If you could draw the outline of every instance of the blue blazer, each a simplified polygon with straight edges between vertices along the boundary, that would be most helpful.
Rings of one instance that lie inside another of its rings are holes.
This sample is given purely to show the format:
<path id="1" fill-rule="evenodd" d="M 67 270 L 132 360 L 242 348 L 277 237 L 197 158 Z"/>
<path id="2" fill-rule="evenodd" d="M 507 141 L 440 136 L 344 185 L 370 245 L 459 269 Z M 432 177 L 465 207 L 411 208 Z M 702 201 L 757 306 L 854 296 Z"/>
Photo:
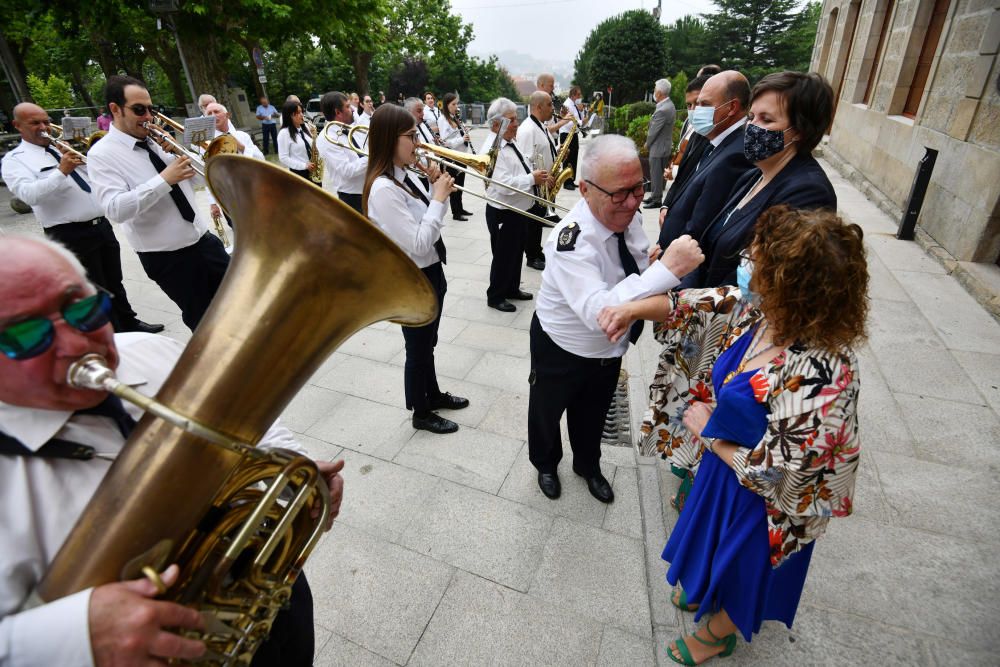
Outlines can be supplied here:
<path id="1" fill-rule="evenodd" d="M 702 157 L 700 166 L 684 185 L 670 207 L 659 236 L 658 243 L 663 250 L 675 239 L 684 233 L 688 227 L 700 233 L 716 216 L 726 201 L 737 180 L 754 166 L 744 157 L 744 130 L 740 128 L 729 135 L 706 157 Z"/>
<path id="2" fill-rule="evenodd" d="M 796 155 L 756 196 L 741 209 L 734 210 L 738 203 L 757 181 L 761 172 L 756 167 L 745 174 L 736 184 L 721 211 L 706 229 L 695 235 L 694 225 L 684 231 L 698 240 L 706 259 L 700 266 L 685 277 L 679 288 L 710 287 L 736 284 L 736 272 L 739 262 L 739 254 L 751 241 L 756 221 L 763 212 L 772 206 L 784 204 L 801 209 L 825 209 L 836 210 L 837 200 L 833 187 L 820 165 L 811 155 Z M 726 220 L 731 210 L 733 215 Z"/>
<path id="3" fill-rule="evenodd" d="M 670 208 L 683 189 L 690 177 L 695 174 L 695 167 L 700 160 L 709 142 L 705 137 L 697 133 L 693 133 L 689 140 L 679 164 L 677 173 L 672 184 L 665 193 L 661 205 Z"/>

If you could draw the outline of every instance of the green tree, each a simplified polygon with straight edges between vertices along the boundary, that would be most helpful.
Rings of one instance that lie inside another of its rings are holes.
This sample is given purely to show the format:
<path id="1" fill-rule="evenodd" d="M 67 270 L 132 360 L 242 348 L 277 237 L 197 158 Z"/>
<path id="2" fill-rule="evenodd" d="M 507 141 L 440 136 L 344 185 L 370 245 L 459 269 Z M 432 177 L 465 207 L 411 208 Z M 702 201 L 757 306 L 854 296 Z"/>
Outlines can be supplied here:
<path id="1" fill-rule="evenodd" d="M 66 80 L 54 74 L 50 74 L 46 80 L 33 73 L 27 76 L 27 85 L 36 104 L 48 110 L 70 108 L 76 105 L 70 85 Z"/>
<path id="2" fill-rule="evenodd" d="M 807 3 L 796 16 L 790 29 L 784 36 L 783 40 L 778 49 L 776 64 L 784 69 L 799 71 L 809 71 L 812 54 L 822 10 L 822 2 L 813 1 Z"/>
<path id="3" fill-rule="evenodd" d="M 718 55 L 724 66 L 742 71 L 752 82 L 767 73 L 793 65 L 786 62 L 788 34 L 797 21 L 796 0 L 712 0 L 719 11 L 701 16 L 705 21 L 708 42 L 716 47 Z"/>
<path id="4" fill-rule="evenodd" d="M 680 71 L 675 76 L 671 78 L 671 92 L 670 97 L 679 115 L 686 109 L 685 97 L 685 93 L 688 82 L 688 76 L 684 71 Z"/>
<path id="5" fill-rule="evenodd" d="M 719 59 L 718 51 L 710 42 L 708 32 L 704 22 L 698 18 L 690 15 L 682 17 L 666 28 L 666 45 L 670 70 L 690 72 L 692 76 L 696 73 L 701 66 Z"/>
<path id="6" fill-rule="evenodd" d="M 642 99 L 656 80 L 663 77 L 668 70 L 665 28 L 647 11 L 631 10 L 605 20 L 592 30 L 575 60 L 575 72 L 573 82 L 581 87 L 584 91 L 605 90 L 610 86 L 614 88 L 613 97 L 616 104 Z"/>

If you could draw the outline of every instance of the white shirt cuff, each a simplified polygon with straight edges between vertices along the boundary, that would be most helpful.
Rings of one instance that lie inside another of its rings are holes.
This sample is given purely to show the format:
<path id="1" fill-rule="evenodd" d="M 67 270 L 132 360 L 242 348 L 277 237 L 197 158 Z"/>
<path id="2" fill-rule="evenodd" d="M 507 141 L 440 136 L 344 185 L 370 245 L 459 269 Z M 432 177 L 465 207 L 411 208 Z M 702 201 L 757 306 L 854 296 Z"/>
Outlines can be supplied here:
<path id="1" fill-rule="evenodd" d="M 83 591 L 17 614 L 7 619 L 13 623 L 10 648 L 10 664 L 20 667 L 50 667 L 54 665 L 65 667 L 94 667 L 90 642 L 89 625 L 89 603 L 93 588 Z"/>
<path id="2" fill-rule="evenodd" d="M 641 275 L 642 281 L 651 294 L 655 294 L 664 293 L 680 284 L 680 279 L 667 269 L 661 261 L 654 261 Z"/>

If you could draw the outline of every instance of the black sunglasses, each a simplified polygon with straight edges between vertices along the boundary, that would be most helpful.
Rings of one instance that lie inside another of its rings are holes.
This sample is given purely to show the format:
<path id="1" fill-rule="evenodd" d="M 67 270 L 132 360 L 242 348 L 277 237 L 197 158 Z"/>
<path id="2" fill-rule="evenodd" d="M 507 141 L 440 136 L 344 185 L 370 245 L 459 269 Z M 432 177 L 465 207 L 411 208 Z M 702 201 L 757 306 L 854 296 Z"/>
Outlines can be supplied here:
<path id="1" fill-rule="evenodd" d="M 155 110 L 154 106 L 150 105 L 138 104 L 135 104 L 127 106 L 136 116 L 153 115 L 155 114 Z"/>
<path id="2" fill-rule="evenodd" d="M 0 331 L 0 349 L 8 358 L 16 360 L 26 360 L 44 353 L 54 341 L 55 331 L 52 319 L 45 317 L 36 317 L 11 324 Z M 110 322 L 111 294 L 99 287 L 98 292 L 67 305 L 61 309 L 62 320 L 83 333 L 96 331 Z"/>
<path id="3" fill-rule="evenodd" d="M 603 193 L 609 196 L 613 204 L 622 204 L 628 199 L 629 195 L 637 198 L 641 201 L 645 193 L 645 189 L 650 182 L 645 180 L 633 187 L 620 190 L 615 192 L 611 192 L 594 183 L 588 179 L 584 179 L 586 183 L 596 188 Z"/>

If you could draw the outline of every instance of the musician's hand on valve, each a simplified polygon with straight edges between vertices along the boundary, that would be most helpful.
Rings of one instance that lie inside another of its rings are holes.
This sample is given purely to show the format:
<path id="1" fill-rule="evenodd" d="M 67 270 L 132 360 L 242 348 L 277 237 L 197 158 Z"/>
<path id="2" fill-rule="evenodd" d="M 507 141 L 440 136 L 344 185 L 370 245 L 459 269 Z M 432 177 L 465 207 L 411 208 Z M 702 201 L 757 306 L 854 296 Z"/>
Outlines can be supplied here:
<path id="1" fill-rule="evenodd" d="M 445 172 L 440 174 L 440 176 L 434 181 L 432 197 L 435 201 L 444 202 L 454 190 L 454 178 L 449 174 Z"/>
<path id="2" fill-rule="evenodd" d="M 328 485 L 330 493 L 330 516 L 325 529 L 328 530 L 332 527 L 334 520 L 339 514 L 343 496 L 344 480 L 340 473 L 344 469 L 345 461 L 342 459 L 333 462 L 327 461 L 317 461 L 315 462 L 321 475 L 326 481 Z M 319 516 L 319 508 L 313 508 L 313 519 Z"/>
<path id="3" fill-rule="evenodd" d="M 58 170 L 67 176 L 83 162 L 79 155 L 68 151 L 63 153 L 58 166 Z"/>
<path id="4" fill-rule="evenodd" d="M 210 213 L 212 218 L 214 219 L 221 216 L 221 210 L 218 204 L 211 204 L 210 209 Z"/>
<path id="5" fill-rule="evenodd" d="M 192 178 L 196 174 L 189 157 L 180 157 L 169 164 L 164 170 L 160 172 L 160 176 L 170 185 L 174 185 L 182 181 Z"/>
<path id="6" fill-rule="evenodd" d="M 686 234 L 674 240 L 668 247 L 660 259 L 666 268 L 679 278 L 683 277 L 702 263 L 705 258 L 697 242 L 690 236 Z"/>
<path id="7" fill-rule="evenodd" d="M 167 630 L 199 630 L 203 628 L 202 616 L 194 609 L 172 602 L 156 600 L 157 588 L 149 579 L 142 579 L 101 585 L 95 588 L 90 597 L 88 615 L 91 645 L 95 666 L 100 667 L 114 667 L 136 665 L 167 665 L 167 659 L 192 660 L 201 656 L 205 651 L 204 642 L 186 638 Z M 171 565 L 161 575 L 162 582 L 169 587 L 175 583 L 179 573 L 178 565 Z"/>
<path id="8" fill-rule="evenodd" d="M 307 163 L 307 167 L 306 167 L 308 171 L 313 171 L 315 168 L 315 163 L 311 161 Z"/>
<path id="9" fill-rule="evenodd" d="M 423 170 L 427 176 L 428 180 L 432 183 L 438 181 L 437 180 L 443 172 L 437 162 L 432 161 L 423 167 Z"/>
<path id="10" fill-rule="evenodd" d="M 535 185 L 539 185 L 548 179 L 548 172 L 544 170 L 535 169 L 532 173 Z"/>

